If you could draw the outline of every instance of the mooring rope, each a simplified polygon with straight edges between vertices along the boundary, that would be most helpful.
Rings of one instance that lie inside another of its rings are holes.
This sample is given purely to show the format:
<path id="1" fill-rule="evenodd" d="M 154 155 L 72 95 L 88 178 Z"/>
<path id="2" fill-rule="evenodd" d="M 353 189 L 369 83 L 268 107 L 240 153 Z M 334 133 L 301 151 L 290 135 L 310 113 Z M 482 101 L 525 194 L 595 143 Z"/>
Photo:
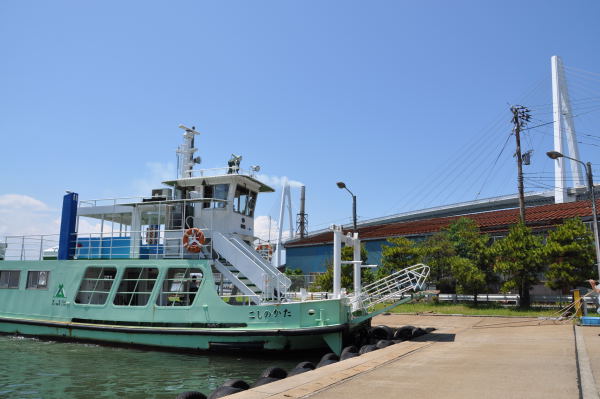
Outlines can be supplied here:
<path id="1" fill-rule="evenodd" d="M 552 324 L 564 324 L 573 320 L 581 309 L 584 303 L 584 298 L 593 295 L 595 291 L 591 291 L 582 296 L 576 301 L 574 301 L 567 306 L 560 309 L 549 316 L 544 317 L 542 316 L 538 317 L 534 320 L 531 319 L 515 321 L 509 321 L 498 323 L 480 325 L 480 322 L 475 324 L 472 328 L 488 328 L 508 326 L 514 324 L 533 323 L 537 321 L 537 326 L 549 321 Z M 513 327 L 520 327 L 517 325 Z"/>

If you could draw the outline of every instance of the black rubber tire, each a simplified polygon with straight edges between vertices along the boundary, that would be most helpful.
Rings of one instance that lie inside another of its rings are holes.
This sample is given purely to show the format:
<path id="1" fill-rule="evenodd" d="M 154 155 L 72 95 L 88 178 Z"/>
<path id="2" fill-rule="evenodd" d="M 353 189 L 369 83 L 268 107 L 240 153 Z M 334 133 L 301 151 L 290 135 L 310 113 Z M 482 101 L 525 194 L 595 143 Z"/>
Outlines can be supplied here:
<path id="1" fill-rule="evenodd" d="M 205 395 L 200 392 L 194 391 L 187 391 L 181 393 L 177 395 L 176 399 L 207 399 Z"/>
<path id="2" fill-rule="evenodd" d="M 207 399 L 215 399 L 227 396 L 236 393 L 244 391 L 243 389 L 233 387 L 229 386 L 221 386 L 218 388 L 209 395 Z"/>
<path id="3" fill-rule="evenodd" d="M 308 361 L 304 361 L 304 362 L 299 363 L 293 368 L 296 369 L 304 369 L 313 370 L 316 368 L 314 363 Z"/>
<path id="4" fill-rule="evenodd" d="M 379 340 L 376 345 L 377 348 L 380 349 L 384 348 L 388 346 L 393 345 L 393 342 L 389 340 Z"/>
<path id="5" fill-rule="evenodd" d="M 360 356 L 359 355 L 359 354 L 355 352 L 346 352 L 341 355 L 340 360 L 341 361 L 352 358 Z"/>
<path id="6" fill-rule="evenodd" d="M 320 362 L 328 360 L 339 360 L 339 356 L 334 353 L 326 353 L 328 354 L 323 355 L 321 359 L 320 358 Z"/>
<path id="7" fill-rule="evenodd" d="M 316 367 L 317 369 L 331 364 L 339 362 L 339 360 L 330 359 L 328 360 L 322 360 L 318 363 Z"/>
<path id="8" fill-rule="evenodd" d="M 245 381 L 240 379 L 230 379 L 221 384 L 221 387 L 225 387 L 225 386 L 237 388 L 244 390 L 250 389 L 250 385 Z"/>
<path id="9" fill-rule="evenodd" d="M 288 378 L 293 376 L 296 375 L 311 371 L 314 369 L 302 368 L 293 368 L 288 374 Z"/>
<path id="10" fill-rule="evenodd" d="M 266 377 L 281 379 L 285 378 L 287 377 L 287 373 L 284 369 L 277 367 L 270 367 L 266 369 L 260 374 L 259 378 Z"/>
<path id="11" fill-rule="evenodd" d="M 369 336 L 374 339 L 378 341 L 383 339 L 387 340 L 392 339 L 394 333 L 393 329 L 387 326 L 383 325 L 379 325 L 370 329 Z"/>
<path id="12" fill-rule="evenodd" d="M 393 337 L 395 339 L 404 340 L 402 341 L 410 340 L 412 337 L 412 332 L 415 327 L 413 326 L 404 326 L 396 330 Z"/>
<path id="13" fill-rule="evenodd" d="M 255 383 L 251 385 L 251 388 L 253 388 L 267 384 L 269 384 L 269 383 L 281 380 L 280 378 L 266 377 L 260 377 Z"/>
<path id="14" fill-rule="evenodd" d="M 342 356 L 347 353 L 358 353 L 358 348 L 354 345 L 344 347 L 340 355 L 340 360 Z"/>
<path id="15" fill-rule="evenodd" d="M 375 346 L 377 345 L 365 345 L 360 348 L 359 353 L 360 355 L 379 349 Z"/>
<path id="16" fill-rule="evenodd" d="M 424 330 L 421 328 L 415 327 L 412 331 L 412 339 L 419 337 L 426 334 L 425 330 Z"/>

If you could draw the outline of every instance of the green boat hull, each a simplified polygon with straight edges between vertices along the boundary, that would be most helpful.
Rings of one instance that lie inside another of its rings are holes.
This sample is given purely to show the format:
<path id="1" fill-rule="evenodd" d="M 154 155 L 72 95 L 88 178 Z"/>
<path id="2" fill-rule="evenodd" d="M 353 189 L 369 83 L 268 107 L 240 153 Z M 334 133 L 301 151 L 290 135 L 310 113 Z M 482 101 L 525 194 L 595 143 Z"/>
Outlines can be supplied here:
<path id="1" fill-rule="evenodd" d="M 0 289 L 0 332 L 62 339 L 100 342 L 122 345 L 139 345 L 174 349 L 207 350 L 243 349 L 284 351 L 304 350 L 328 347 L 339 354 L 345 336 L 351 333 L 352 326 L 349 306 L 344 301 L 336 299 L 298 302 L 284 302 L 255 305 L 232 305 L 224 301 L 217 293 L 210 264 L 203 260 L 93 260 L 0 262 L 0 270 L 20 270 L 19 288 Z M 119 284 L 113 284 L 104 305 L 86 305 L 76 303 L 75 297 L 87 267 L 111 267 L 117 270 L 115 281 L 120 279 L 126 267 L 152 267 L 158 269 L 157 281 L 146 306 L 117 306 L 112 300 Z M 175 267 L 201 269 L 204 276 L 192 306 L 156 306 L 159 288 L 168 268 Z M 49 271 L 47 287 L 43 289 L 28 289 L 26 279 L 29 271 Z"/>

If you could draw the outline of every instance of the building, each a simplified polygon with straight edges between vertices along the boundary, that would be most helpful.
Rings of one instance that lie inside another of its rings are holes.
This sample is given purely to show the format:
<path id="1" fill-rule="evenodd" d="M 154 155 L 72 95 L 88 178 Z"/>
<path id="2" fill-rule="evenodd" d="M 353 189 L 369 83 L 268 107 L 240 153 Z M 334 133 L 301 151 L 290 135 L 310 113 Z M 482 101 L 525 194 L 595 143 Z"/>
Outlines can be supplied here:
<path id="1" fill-rule="evenodd" d="M 519 219 L 518 198 L 514 195 L 435 208 L 366 221 L 358 225 L 359 236 L 368 251 L 368 264 L 380 264 L 382 247 L 387 244 L 387 238 L 402 237 L 417 240 L 423 239 L 439 231 L 460 217 L 467 217 L 475 221 L 483 233 L 489 234 L 493 237 L 503 237 L 508 231 L 510 225 L 517 223 Z M 569 218 L 579 217 L 586 223 L 592 224 L 591 203 L 577 194 L 577 201 L 554 204 L 554 199 L 551 192 L 531 193 L 526 196 L 526 223 L 535 231 L 542 232 L 553 228 Z M 299 268 L 306 274 L 324 272 L 327 261 L 331 259 L 333 234 L 330 230 L 320 230 L 305 237 L 290 240 L 285 243 L 287 268 Z M 343 231 L 351 231 L 351 226 L 344 226 Z"/>

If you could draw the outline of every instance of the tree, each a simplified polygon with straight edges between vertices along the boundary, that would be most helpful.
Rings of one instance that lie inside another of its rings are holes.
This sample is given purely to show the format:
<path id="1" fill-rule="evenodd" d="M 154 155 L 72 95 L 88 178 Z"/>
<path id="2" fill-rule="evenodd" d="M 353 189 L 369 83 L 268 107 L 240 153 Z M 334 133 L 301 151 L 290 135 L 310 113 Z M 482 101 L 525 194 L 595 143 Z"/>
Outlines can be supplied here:
<path id="1" fill-rule="evenodd" d="M 419 259 L 419 250 L 415 242 L 403 237 L 389 238 L 387 242 L 391 244 L 382 246 L 382 265 L 376 270 L 376 278 L 379 279 L 387 276 L 397 271 L 418 263 Z"/>
<path id="2" fill-rule="evenodd" d="M 488 250 L 489 235 L 481 233 L 475 221 L 468 218 L 461 217 L 439 232 L 432 235 L 418 247 L 421 255 L 420 261 L 430 266 L 431 270 L 431 280 L 435 282 L 441 291 L 451 293 L 456 292 L 467 293 L 475 295 L 485 288 L 486 282 L 493 281 L 493 275 L 490 265 Z M 483 287 L 480 281 L 483 277 Z"/>
<path id="3" fill-rule="evenodd" d="M 331 292 L 333 289 L 333 265 L 331 260 L 327 260 L 326 272 L 317 276 L 314 283 L 310 287 L 311 291 L 316 291 Z M 353 291 L 354 283 L 353 264 L 342 264 L 341 269 L 341 287 L 346 289 L 349 292 Z M 361 268 L 361 278 L 362 286 L 374 281 L 374 275 L 372 271 L 366 268 Z M 353 247 L 349 246 L 342 247 L 341 255 L 342 261 L 349 261 L 353 260 Z M 361 244 L 361 260 L 364 264 L 368 258 L 368 252 L 365 247 Z"/>
<path id="4" fill-rule="evenodd" d="M 490 252 L 489 248 L 490 238 L 488 234 L 482 234 L 475 221 L 465 217 L 461 217 L 450 224 L 446 230 L 448 233 L 450 241 L 454 244 L 454 248 L 457 256 L 471 260 L 485 275 L 485 282 L 488 287 L 493 283 L 497 282 L 497 276 L 494 272 L 493 267 L 493 262 L 490 256 Z"/>
<path id="5" fill-rule="evenodd" d="M 553 289 L 559 289 L 564 292 L 591 278 L 598 279 L 597 272 L 595 265 L 594 241 L 591 233 L 579 218 L 566 220 L 553 231 L 550 232 L 544 250 L 549 266 L 546 276 L 547 280 L 546 285 Z"/>
<path id="6" fill-rule="evenodd" d="M 430 267 L 430 275 L 429 280 L 443 293 L 454 293 L 456 283 L 451 270 L 451 260 L 456 254 L 453 243 L 449 240 L 449 236 L 444 230 L 433 234 L 424 241 L 418 246 L 419 256 L 419 262 L 426 264 Z"/>
<path id="7" fill-rule="evenodd" d="M 464 257 L 454 256 L 450 261 L 452 274 L 456 280 L 457 284 L 456 287 L 457 293 L 474 294 L 474 303 L 477 304 L 477 295 L 486 285 L 486 274 L 475 264 L 473 260 Z"/>
<path id="8" fill-rule="evenodd" d="M 495 271 L 502 274 L 505 280 L 501 288 L 503 292 L 505 292 L 518 289 L 521 301 L 521 307 L 530 307 L 530 287 L 539 281 L 538 276 L 542 272 L 544 267 L 543 248 L 540 238 L 532 234 L 530 229 L 521 222 L 510 227 L 508 235 L 504 238 L 495 242 L 491 247 L 491 251 L 495 262 L 494 267 Z"/>

